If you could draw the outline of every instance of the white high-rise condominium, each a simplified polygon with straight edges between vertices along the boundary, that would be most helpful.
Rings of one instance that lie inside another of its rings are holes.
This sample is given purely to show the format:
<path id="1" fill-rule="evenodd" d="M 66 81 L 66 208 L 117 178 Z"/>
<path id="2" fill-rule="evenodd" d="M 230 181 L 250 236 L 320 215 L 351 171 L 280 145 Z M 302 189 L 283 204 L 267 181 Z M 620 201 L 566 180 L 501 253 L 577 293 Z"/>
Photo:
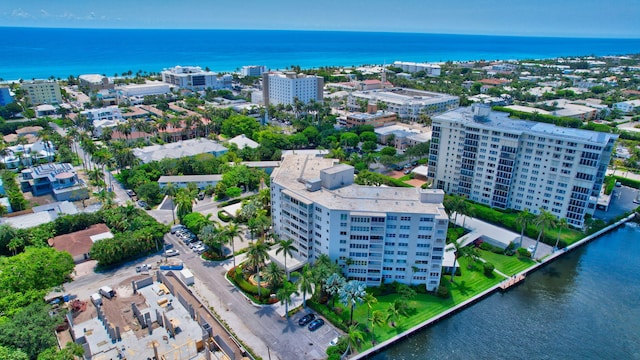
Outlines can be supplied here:
<path id="1" fill-rule="evenodd" d="M 369 286 L 376 286 L 384 282 L 396 281 L 407 284 L 424 284 L 429 291 L 437 289 L 441 275 L 448 221 L 442 202 L 445 193 L 441 190 L 363 186 L 354 184 L 354 168 L 332 159 L 327 159 L 310 155 L 291 155 L 284 156 L 279 168 L 275 169 L 271 177 L 272 218 L 274 231 L 280 238 L 293 240 L 297 250 L 294 254 L 299 266 L 306 262 L 312 262 L 322 254 L 326 254 L 340 265 L 348 278 L 363 281 Z"/>
<path id="2" fill-rule="evenodd" d="M 543 208 L 558 218 L 566 218 L 569 225 L 583 228 L 586 215 L 593 215 L 617 135 L 606 133 L 560 127 L 551 124 L 520 120 L 510 119 L 507 113 L 491 111 L 488 106 L 475 105 L 467 108 L 460 108 L 432 118 L 433 130 L 429 160 L 429 176 L 434 178 L 435 187 L 450 193 L 463 195 L 474 201 L 501 209 L 528 210 L 536 215 Z"/>
<path id="3" fill-rule="evenodd" d="M 297 74 L 294 72 L 268 72 L 262 74 L 263 78 L 263 97 L 265 106 L 282 104 L 285 105 L 294 104 L 296 99 L 304 103 L 308 103 L 312 100 L 319 102 L 323 101 L 323 96 L 324 78 L 311 75 Z"/>
<path id="4" fill-rule="evenodd" d="M 176 66 L 176 67 L 165 69 L 161 72 L 163 82 L 169 84 L 177 86 L 183 89 L 196 90 L 200 91 L 210 88 L 215 90 L 222 89 L 231 89 L 233 76 L 229 74 L 221 75 L 215 72 L 204 70 L 196 66 Z"/>
<path id="5" fill-rule="evenodd" d="M 21 87 L 24 91 L 30 105 L 51 104 L 58 104 L 62 102 L 62 97 L 59 85 L 56 81 L 48 80 L 35 80 L 33 81 L 26 81 L 21 84 Z"/>

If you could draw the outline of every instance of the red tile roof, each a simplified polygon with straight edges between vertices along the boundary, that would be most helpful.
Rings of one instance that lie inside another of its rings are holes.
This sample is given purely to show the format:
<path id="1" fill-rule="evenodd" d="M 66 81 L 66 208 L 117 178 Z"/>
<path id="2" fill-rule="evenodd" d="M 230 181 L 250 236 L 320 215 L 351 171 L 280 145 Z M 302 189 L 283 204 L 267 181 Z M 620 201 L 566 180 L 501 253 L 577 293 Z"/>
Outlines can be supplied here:
<path id="1" fill-rule="evenodd" d="M 64 235 L 57 236 L 48 240 L 49 245 L 60 251 L 65 251 L 69 253 L 74 257 L 89 253 L 93 242 L 89 237 L 111 231 L 105 224 L 97 224 L 91 226 L 87 229 Z"/>

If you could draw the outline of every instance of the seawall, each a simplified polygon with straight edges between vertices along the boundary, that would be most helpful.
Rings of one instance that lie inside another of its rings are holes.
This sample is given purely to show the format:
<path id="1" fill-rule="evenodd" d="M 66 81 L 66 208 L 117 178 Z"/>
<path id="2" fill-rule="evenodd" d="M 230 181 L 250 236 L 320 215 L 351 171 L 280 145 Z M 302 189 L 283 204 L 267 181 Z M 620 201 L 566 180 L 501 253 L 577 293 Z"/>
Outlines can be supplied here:
<path id="1" fill-rule="evenodd" d="M 392 344 L 436 323 L 460 311 L 490 295 L 499 290 L 501 282 L 473 297 L 411 328 L 402 333 L 391 338 L 361 353 L 355 355 L 352 359 L 365 359 L 381 351 Z M 554 261 L 564 254 L 574 250 L 590 242 L 608 232 L 633 219 L 637 215 L 634 213 L 622 219 L 617 222 L 602 229 L 595 233 L 590 235 L 563 249 L 557 251 L 542 259 L 537 263 L 531 267 L 515 275 L 516 276 L 523 275 L 525 276 L 541 268 Z"/>

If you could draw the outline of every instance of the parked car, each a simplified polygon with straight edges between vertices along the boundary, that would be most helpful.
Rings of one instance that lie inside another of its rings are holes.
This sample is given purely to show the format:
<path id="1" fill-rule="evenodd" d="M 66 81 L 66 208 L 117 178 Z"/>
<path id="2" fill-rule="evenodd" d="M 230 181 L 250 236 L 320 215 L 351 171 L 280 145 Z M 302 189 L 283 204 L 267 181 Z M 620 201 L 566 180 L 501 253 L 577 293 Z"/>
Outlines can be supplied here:
<path id="1" fill-rule="evenodd" d="M 535 245 L 530 245 L 527 249 L 528 252 L 532 254 L 533 254 L 533 253 L 535 250 Z"/>
<path id="2" fill-rule="evenodd" d="M 300 326 L 304 326 L 306 325 L 315 319 L 315 315 L 313 313 L 309 313 L 309 314 L 304 315 L 298 322 Z"/>
<path id="3" fill-rule="evenodd" d="M 179 224 L 171 227 L 171 234 L 174 234 L 180 230 L 186 229 L 185 225 Z"/>
<path id="4" fill-rule="evenodd" d="M 169 257 L 176 256 L 180 254 L 178 250 L 174 249 L 168 249 L 170 250 L 166 250 L 164 256 Z"/>
<path id="5" fill-rule="evenodd" d="M 336 346 L 338 343 L 340 339 L 340 337 L 336 337 L 330 341 L 329 345 L 332 346 Z"/>
<path id="6" fill-rule="evenodd" d="M 198 195 L 198 200 L 202 201 L 202 199 L 203 201 L 205 197 L 205 193 L 204 192 L 200 192 Z"/>
<path id="7" fill-rule="evenodd" d="M 131 197 L 133 199 L 136 195 L 136 194 L 133 190 L 129 189 L 126 190 L 127 195 Z"/>
<path id="8" fill-rule="evenodd" d="M 140 207 L 146 210 L 149 210 L 150 208 L 150 206 L 145 201 L 141 200 L 140 199 L 137 203 Z"/>
<path id="9" fill-rule="evenodd" d="M 407 175 L 411 173 L 411 171 L 412 170 L 408 169 L 404 171 L 404 174 Z"/>
<path id="10" fill-rule="evenodd" d="M 193 248 L 193 249 L 195 253 L 201 254 L 207 250 L 206 246 L 204 245 L 199 245 Z"/>
<path id="11" fill-rule="evenodd" d="M 192 249 L 196 248 L 196 247 L 204 245 L 202 241 L 195 241 L 191 243 L 190 242 L 189 247 Z"/>
<path id="12" fill-rule="evenodd" d="M 325 324 L 323 319 L 316 319 L 309 323 L 308 328 L 310 331 L 314 331 L 318 329 Z"/>

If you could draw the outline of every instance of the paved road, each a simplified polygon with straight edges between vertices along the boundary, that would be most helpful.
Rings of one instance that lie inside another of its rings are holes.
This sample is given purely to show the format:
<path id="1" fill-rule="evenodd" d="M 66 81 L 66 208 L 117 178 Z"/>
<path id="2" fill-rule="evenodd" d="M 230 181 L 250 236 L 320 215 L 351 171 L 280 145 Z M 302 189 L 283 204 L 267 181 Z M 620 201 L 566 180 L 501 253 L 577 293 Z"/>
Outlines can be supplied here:
<path id="1" fill-rule="evenodd" d="M 225 262 L 215 262 L 205 261 L 189 249 L 173 235 L 167 234 L 165 239 L 173 244 L 181 253 L 179 257 L 196 277 L 196 293 L 202 297 L 232 328 L 239 338 L 249 345 L 258 355 L 265 359 L 269 359 L 269 353 L 272 359 L 321 359 L 327 357 L 325 352 L 330 341 L 341 333 L 328 323 L 315 332 L 311 332 L 305 327 L 301 327 L 296 323 L 303 313 L 299 312 L 288 320 L 278 315 L 275 308 L 271 306 L 257 306 L 247 300 L 244 295 L 228 282 L 224 277 L 225 273 L 232 265 L 232 259 Z"/>

